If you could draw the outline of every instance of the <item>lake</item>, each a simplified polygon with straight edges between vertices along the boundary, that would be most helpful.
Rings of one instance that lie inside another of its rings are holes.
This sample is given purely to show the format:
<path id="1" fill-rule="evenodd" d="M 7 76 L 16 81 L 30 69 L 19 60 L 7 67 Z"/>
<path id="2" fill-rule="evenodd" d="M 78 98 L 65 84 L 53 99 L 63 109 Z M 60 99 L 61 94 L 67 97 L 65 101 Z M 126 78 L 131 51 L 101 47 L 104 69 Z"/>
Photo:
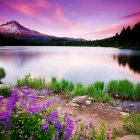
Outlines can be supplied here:
<path id="1" fill-rule="evenodd" d="M 140 82 L 140 51 L 124 49 L 110 48 L 111 47 L 106 48 L 96 47 L 51 47 L 45 46 L 47 47 L 38 46 L 34 47 L 34 46 L 12 46 L 8 47 L 0 47 L 0 67 L 4 68 L 6 72 L 6 76 L 3 82 L 7 85 L 12 84 L 16 82 L 17 78 L 23 78 L 26 74 L 30 73 L 32 77 L 39 77 L 37 76 L 43 77 L 49 80 L 53 75 L 59 79 L 65 78 L 70 81 L 79 82 L 86 84 L 88 84 L 98 80 L 101 80 L 107 82 L 114 79 L 127 79 L 134 82 Z"/>

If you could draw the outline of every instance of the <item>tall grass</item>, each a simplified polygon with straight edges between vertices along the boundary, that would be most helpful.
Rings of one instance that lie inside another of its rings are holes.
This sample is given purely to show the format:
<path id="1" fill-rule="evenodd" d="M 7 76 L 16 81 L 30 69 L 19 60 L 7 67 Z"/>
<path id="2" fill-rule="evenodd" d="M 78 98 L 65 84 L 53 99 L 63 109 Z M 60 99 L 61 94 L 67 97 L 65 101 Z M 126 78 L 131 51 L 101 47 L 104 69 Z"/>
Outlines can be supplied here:
<path id="1" fill-rule="evenodd" d="M 109 102 L 111 100 L 111 96 L 103 91 L 103 87 L 105 86 L 100 86 L 100 83 L 96 82 L 94 83 L 93 83 L 87 86 L 84 86 L 84 85 L 80 83 L 76 84 L 75 90 L 73 91 L 71 95 L 72 97 L 76 96 L 87 95 L 93 98 L 94 101 L 105 102 Z M 98 85 L 99 83 L 99 87 Z"/>
<path id="2" fill-rule="evenodd" d="M 125 116 L 123 119 L 123 127 L 131 133 L 134 134 L 140 135 L 140 114 L 133 112 L 135 113 L 131 113 L 133 114 L 129 117 L 130 116 Z"/>
<path id="3" fill-rule="evenodd" d="M 72 97 L 76 96 L 87 95 L 91 97 L 96 101 L 107 102 L 111 100 L 111 96 L 115 97 L 118 96 L 119 98 L 132 99 L 140 99 L 140 83 L 134 84 L 131 82 L 127 80 L 113 80 L 111 81 L 105 86 L 104 82 L 100 81 L 97 81 L 87 86 L 86 86 L 81 83 L 74 84 L 73 82 L 70 82 L 64 79 L 60 80 L 57 80 L 56 77 L 52 77 L 50 82 L 46 83 L 45 79 L 38 77 L 40 78 L 31 78 L 28 76 L 26 76 L 22 79 L 20 79 L 18 80 L 16 85 L 21 86 L 26 85 L 32 87 L 30 88 L 34 88 L 38 89 L 41 88 L 46 87 L 50 89 L 55 92 L 57 92 L 66 93 Z M 107 88 L 107 90 L 104 89 Z M 108 93 L 110 94 L 105 94 Z"/>
<path id="4" fill-rule="evenodd" d="M 38 77 L 40 78 L 31 78 L 26 76 L 22 79 L 18 79 L 16 85 L 19 86 L 25 86 L 23 85 L 30 86 L 32 88 L 34 88 L 38 89 L 42 88 L 46 86 L 45 79 L 43 78 Z"/>
<path id="5" fill-rule="evenodd" d="M 133 99 L 140 99 L 140 83 L 137 83 L 136 85 L 134 94 L 132 94 Z"/>
<path id="6" fill-rule="evenodd" d="M 113 80 L 112 82 L 111 80 L 108 84 L 108 93 L 109 93 L 113 96 L 114 96 L 118 95 L 119 97 L 129 99 L 134 97 L 132 96 L 136 96 L 134 95 L 135 93 L 135 87 L 133 83 L 127 80 Z"/>

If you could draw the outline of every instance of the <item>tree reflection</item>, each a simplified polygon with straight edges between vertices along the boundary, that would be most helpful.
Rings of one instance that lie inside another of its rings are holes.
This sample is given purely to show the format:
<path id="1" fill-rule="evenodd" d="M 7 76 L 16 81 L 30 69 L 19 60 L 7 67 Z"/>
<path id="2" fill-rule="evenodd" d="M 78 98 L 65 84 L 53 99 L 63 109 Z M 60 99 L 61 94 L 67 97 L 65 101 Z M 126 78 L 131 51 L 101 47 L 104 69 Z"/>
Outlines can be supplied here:
<path id="1" fill-rule="evenodd" d="M 118 55 L 117 58 L 119 65 L 125 66 L 128 65 L 131 70 L 136 73 L 140 73 L 140 55 Z"/>

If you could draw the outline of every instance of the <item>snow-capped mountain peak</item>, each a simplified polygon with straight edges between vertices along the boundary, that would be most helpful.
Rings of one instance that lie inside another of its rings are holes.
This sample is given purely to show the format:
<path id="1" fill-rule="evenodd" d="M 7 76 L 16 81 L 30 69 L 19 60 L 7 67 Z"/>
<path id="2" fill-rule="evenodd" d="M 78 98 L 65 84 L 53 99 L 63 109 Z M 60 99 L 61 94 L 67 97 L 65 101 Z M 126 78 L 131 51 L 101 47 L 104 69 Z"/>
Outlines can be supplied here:
<path id="1" fill-rule="evenodd" d="M 41 33 L 31 30 L 21 25 L 16 21 L 12 20 L 13 21 L 8 22 L 5 24 L 0 25 L 0 33 L 9 34 L 18 34 L 27 35 L 25 34 L 30 35 L 43 35 Z"/>

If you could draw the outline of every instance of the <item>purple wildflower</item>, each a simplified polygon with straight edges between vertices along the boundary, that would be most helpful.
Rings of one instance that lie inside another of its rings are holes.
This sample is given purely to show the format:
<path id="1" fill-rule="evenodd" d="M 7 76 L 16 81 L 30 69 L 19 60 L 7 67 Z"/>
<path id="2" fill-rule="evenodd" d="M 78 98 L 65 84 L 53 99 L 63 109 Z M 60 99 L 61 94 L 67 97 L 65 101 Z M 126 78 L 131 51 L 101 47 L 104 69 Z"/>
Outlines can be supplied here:
<path id="1" fill-rule="evenodd" d="M 56 132 L 55 135 L 55 140 L 59 140 L 59 132 Z"/>
<path id="2" fill-rule="evenodd" d="M 74 130 L 73 121 L 69 118 L 67 116 L 65 123 L 66 123 L 66 127 L 64 137 L 67 138 L 71 138 L 72 136 L 73 128 Z"/>
<path id="3" fill-rule="evenodd" d="M 93 125 L 91 121 L 90 121 L 89 126 L 91 129 Z"/>
<path id="4" fill-rule="evenodd" d="M 55 109 L 51 114 L 46 117 L 46 121 L 53 121 L 57 119 L 58 119 L 58 111 Z"/>
<path id="5" fill-rule="evenodd" d="M 60 121 L 59 120 L 55 120 L 55 121 L 54 125 L 57 130 L 61 130 L 62 129 L 62 125 Z"/>
<path id="6" fill-rule="evenodd" d="M 30 113 L 39 114 L 41 110 L 41 108 L 39 104 L 36 103 L 38 102 L 31 102 L 28 107 L 28 110 Z"/>
<path id="7" fill-rule="evenodd" d="M 43 131 L 46 131 L 48 127 L 48 125 L 45 121 L 43 122 L 41 127 Z"/>
<path id="8" fill-rule="evenodd" d="M 80 135 L 82 136 L 79 136 L 79 140 L 85 140 L 85 139 L 84 135 Z"/>
<path id="9" fill-rule="evenodd" d="M 52 105 L 54 101 L 47 101 L 46 103 L 42 104 L 41 110 L 42 109 L 43 110 L 48 108 Z"/>
<path id="10" fill-rule="evenodd" d="M 41 94 L 44 95 L 48 94 L 49 92 L 49 90 L 45 88 L 41 89 Z"/>
<path id="11" fill-rule="evenodd" d="M 2 96 L 0 96 L 0 100 L 1 100 L 5 97 Z"/>

